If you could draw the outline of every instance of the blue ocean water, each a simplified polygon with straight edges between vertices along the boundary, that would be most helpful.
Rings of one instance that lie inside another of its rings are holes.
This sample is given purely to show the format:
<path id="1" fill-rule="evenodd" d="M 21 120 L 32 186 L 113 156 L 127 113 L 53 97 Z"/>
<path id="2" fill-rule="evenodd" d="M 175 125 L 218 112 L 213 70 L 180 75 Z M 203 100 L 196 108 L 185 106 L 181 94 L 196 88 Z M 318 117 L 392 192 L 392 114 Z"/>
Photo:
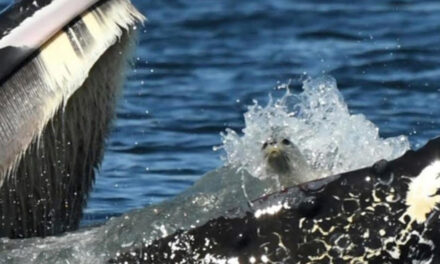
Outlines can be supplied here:
<path id="1" fill-rule="evenodd" d="M 278 94 L 274 88 L 281 83 L 290 83 L 292 90 L 299 90 L 304 76 L 333 75 L 352 113 L 362 113 L 380 128 L 380 134 L 385 137 L 401 135 L 409 136 L 412 146 L 417 148 L 431 138 L 439 135 L 440 91 L 440 1 L 387 0 L 383 1 L 309 1 L 273 0 L 269 1 L 201 0 L 186 1 L 180 0 L 134 0 L 134 4 L 148 17 L 148 21 L 140 31 L 133 69 L 129 70 L 127 83 L 118 107 L 115 125 L 108 142 L 105 158 L 83 218 L 83 225 L 95 224 L 135 208 L 144 207 L 174 196 L 189 187 L 206 172 L 221 166 L 220 152 L 214 152 L 212 147 L 221 144 L 219 133 L 229 127 L 238 131 L 243 127 L 243 113 L 254 98 L 266 103 L 269 93 Z"/>

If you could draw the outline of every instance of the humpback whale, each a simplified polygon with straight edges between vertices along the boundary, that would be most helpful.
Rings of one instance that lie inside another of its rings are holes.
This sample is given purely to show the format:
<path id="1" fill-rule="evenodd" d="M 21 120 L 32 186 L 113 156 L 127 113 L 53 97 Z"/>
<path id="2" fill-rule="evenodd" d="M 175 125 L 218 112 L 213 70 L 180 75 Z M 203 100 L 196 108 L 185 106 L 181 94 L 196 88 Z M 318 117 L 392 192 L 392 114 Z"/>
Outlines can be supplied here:
<path id="1" fill-rule="evenodd" d="M 121 250 L 107 263 L 315 263 L 440 263 L 440 211 L 438 207 L 440 200 L 440 138 L 436 138 L 417 151 L 409 150 L 401 157 L 391 161 L 381 160 L 369 167 L 305 183 L 260 198 L 252 202 L 250 207 L 231 211 L 222 216 L 188 230 L 181 230 L 157 240 L 146 243 L 141 247 Z"/>
<path id="2" fill-rule="evenodd" d="M 0 67 L 0 236 L 15 238 L 52 235 L 77 228 L 97 169 L 102 157 L 106 135 L 114 113 L 115 102 L 124 78 L 124 70 L 135 39 L 136 25 L 145 19 L 128 0 L 24 0 L 15 1 L 0 14 L 0 56 L 2 60 Z"/>

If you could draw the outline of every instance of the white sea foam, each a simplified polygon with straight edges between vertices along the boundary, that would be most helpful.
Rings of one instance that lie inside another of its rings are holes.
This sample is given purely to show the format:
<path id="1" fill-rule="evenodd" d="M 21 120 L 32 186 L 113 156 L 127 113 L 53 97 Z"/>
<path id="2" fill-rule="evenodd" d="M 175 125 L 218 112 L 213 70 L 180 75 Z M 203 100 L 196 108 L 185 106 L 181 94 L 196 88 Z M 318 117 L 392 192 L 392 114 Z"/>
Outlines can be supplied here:
<path id="1" fill-rule="evenodd" d="M 328 174 L 335 174 L 371 165 L 379 159 L 393 159 L 402 155 L 411 146 L 406 136 L 400 136 L 384 139 L 379 136 L 379 129 L 362 114 L 351 114 L 338 89 L 334 78 L 327 76 L 304 80 L 302 93 L 294 94 L 287 89 L 284 96 L 276 100 L 271 98 L 266 106 L 262 106 L 256 101 L 250 106 L 244 116 L 245 127 L 240 134 L 228 128 L 225 133 L 221 134 L 225 153 L 225 163 L 239 169 L 245 169 L 254 176 L 261 179 L 267 178 L 263 156 L 261 149 L 263 142 L 276 130 L 288 136 L 292 142 L 296 144 L 304 155 L 311 166 Z"/>

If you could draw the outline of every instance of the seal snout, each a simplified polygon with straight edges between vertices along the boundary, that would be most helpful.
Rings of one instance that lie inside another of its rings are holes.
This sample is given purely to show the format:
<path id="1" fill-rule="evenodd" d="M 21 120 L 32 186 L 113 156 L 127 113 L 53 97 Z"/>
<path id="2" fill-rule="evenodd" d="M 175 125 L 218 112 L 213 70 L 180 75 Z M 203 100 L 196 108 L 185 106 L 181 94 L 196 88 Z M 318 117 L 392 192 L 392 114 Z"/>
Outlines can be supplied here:
<path id="1" fill-rule="evenodd" d="M 281 149 L 277 146 L 269 146 L 265 152 L 268 159 L 272 159 L 281 158 L 279 157 L 283 154 Z"/>

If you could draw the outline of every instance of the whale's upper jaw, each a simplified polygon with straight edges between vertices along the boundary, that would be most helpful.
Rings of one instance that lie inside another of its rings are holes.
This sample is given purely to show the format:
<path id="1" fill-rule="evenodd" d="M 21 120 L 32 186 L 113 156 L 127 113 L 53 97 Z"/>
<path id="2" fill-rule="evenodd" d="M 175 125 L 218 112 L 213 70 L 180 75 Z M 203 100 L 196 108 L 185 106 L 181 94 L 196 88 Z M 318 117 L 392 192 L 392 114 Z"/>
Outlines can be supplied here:
<path id="1" fill-rule="evenodd" d="M 125 31 L 130 31 L 133 26 L 145 19 L 132 5 L 129 0 L 114 0 L 102 1 L 96 4 L 97 0 L 53 0 L 44 5 L 47 1 L 36 1 L 36 5 L 29 5 L 35 2 L 28 0 L 22 0 L 11 5 L 0 14 L 0 30 L 3 30 L 0 40 L 0 75 L 0 150 L 0 187 L 6 175 L 13 170 L 32 142 L 38 140 L 44 128 L 54 115 L 56 111 L 66 104 L 71 95 L 81 86 L 89 75 L 89 71 L 107 49 L 117 42 Z M 14 17 L 19 17 L 15 24 L 11 22 Z M 27 8 L 34 11 L 21 12 Z"/>
<path id="2" fill-rule="evenodd" d="M 102 158 L 105 139 L 114 113 L 115 102 L 125 76 L 125 68 L 134 43 L 136 26 L 146 18 L 127 0 L 110 0 L 97 2 L 90 0 L 21 0 L 12 5 L 0 15 L 0 57 L 0 99 L 0 235 L 15 238 L 52 235 L 77 228 L 95 176 L 95 169 L 99 167 Z M 21 12 L 27 8 L 35 12 Z M 17 16 L 16 24 L 7 23 L 14 20 Z"/>
<path id="3" fill-rule="evenodd" d="M 69 23 L 76 17 L 80 16 L 86 10 L 99 1 L 97 0 L 23 0 L 21 1 L 16 1 L 10 5 L 0 13 L 0 57 L 2 61 L 0 65 L 0 83 L 10 76 L 24 62 L 52 37 Z"/>

